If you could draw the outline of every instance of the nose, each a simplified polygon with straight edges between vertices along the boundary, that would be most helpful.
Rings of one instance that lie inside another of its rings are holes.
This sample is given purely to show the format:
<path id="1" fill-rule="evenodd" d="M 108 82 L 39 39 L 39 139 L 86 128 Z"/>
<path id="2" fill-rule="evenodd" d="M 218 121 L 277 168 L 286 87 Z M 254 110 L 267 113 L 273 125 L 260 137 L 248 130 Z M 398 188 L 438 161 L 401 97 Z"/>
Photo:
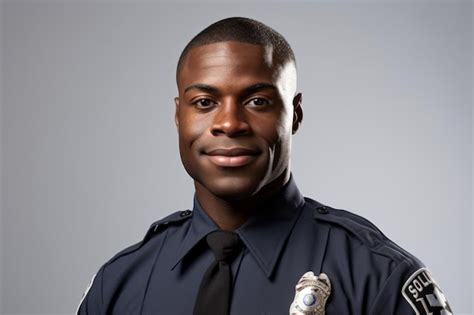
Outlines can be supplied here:
<path id="1" fill-rule="evenodd" d="M 225 135 L 229 137 L 233 137 L 245 135 L 250 132 L 250 127 L 246 119 L 244 110 L 244 106 L 235 101 L 229 101 L 220 105 L 214 117 L 213 123 L 211 129 L 211 133 L 215 136 L 221 135 Z"/>

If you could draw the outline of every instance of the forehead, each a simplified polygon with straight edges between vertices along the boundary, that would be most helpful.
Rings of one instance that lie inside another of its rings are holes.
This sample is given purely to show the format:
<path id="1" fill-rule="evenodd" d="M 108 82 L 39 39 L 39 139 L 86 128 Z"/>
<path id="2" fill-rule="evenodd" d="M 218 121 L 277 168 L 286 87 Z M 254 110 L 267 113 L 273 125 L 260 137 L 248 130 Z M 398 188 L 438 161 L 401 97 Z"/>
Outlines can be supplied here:
<path id="1" fill-rule="evenodd" d="M 231 74 L 234 76 L 251 76 L 260 78 L 270 80 L 275 76 L 277 65 L 273 57 L 273 51 L 272 47 L 232 41 L 208 44 L 196 47 L 191 49 L 184 60 L 178 75 L 178 84 L 191 80 L 202 79 L 208 79 L 212 77 L 224 77 Z"/>

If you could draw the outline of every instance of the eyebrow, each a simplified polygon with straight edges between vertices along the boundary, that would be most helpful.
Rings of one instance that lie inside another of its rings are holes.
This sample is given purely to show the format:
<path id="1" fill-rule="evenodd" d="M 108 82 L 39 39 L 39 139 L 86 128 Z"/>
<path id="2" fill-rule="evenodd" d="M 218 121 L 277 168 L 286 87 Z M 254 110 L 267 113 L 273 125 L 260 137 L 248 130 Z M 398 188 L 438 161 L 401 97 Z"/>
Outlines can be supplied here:
<path id="1" fill-rule="evenodd" d="M 272 84 L 268 83 L 259 83 L 248 86 L 244 90 L 246 95 L 247 94 L 252 94 L 259 91 L 267 89 L 276 90 L 277 90 L 276 86 Z"/>
<path id="2" fill-rule="evenodd" d="M 258 83 L 251 85 L 244 88 L 244 93 L 247 94 L 252 94 L 261 90 L 268 89 L 277 90 L 277 88 L 275 85 L 268 83 Z M 205 91 L 211 93 L 218 93 L 218 89 L 215 87 L 210 85 L 198 83 L 189 86 L 185 88 L 184 93 L 188 92 L 189 90 L 196 89 Z"/>
<path id="3" fill-rule="evenodd" d="M 197 84 L 193 84 L 185 88 L 184 93 L 188 92 L 190 90 L 195 89 L 202 90 L 206 91 L 210 93 L 215 93 L 219 90 L 218 89 L 212 86 L 206 84 L 202 84 L 198 83 Z"/>

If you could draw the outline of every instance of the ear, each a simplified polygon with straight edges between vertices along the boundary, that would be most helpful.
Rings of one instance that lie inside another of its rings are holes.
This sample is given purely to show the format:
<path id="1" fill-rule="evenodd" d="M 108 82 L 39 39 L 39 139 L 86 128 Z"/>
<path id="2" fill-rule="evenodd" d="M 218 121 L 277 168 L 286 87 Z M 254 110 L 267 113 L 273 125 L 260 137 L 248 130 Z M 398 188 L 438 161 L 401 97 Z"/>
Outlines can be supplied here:
<path id="1" fill-rule="evenodd" d="M 293 100 L 293 119 L 292 130 L 292 134 L 295 134 L 299 128 L 300 124 L 302 123 L 303 117 L 303 111 L 301 106 L 302 100 L 302 95 L 303 94 L 300 93 L 296 94 Z"/>
<path id="2" fill-rule="evenodd" d="M 174 99 L 175 103 L 175 124 L 178 129 L 179 127 L 179 118 L 178 114 L 179 110 L 179 97 L 175 97 Z"/>

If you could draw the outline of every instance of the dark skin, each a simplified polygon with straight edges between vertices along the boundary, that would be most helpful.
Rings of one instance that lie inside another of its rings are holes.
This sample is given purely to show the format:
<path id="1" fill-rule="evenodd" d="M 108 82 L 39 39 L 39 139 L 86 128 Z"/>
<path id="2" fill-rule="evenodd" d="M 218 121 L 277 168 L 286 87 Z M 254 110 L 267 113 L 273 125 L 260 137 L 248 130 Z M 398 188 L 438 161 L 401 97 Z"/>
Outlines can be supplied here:
<path id="1" fill-rule="evenodd" d="M 194 180 L 196 195 L 202 207 L 214 222 L 223 230 L 235 230 L 248 220 L 259 208 L 265 202 L 279 192 L 289 179 L 290 175 L 291 136 L 296 133 L 302 120 L 301 93 L 296 94 L 296 68 L 292 62 L 279 61 L 270 47 L 232 41 L 197 46 L 190 50 L 177 76 L 179 96 L 175 98 L 176 109 L 175 120 L 178 131 L 180 154 L 185 169 Z"/>

